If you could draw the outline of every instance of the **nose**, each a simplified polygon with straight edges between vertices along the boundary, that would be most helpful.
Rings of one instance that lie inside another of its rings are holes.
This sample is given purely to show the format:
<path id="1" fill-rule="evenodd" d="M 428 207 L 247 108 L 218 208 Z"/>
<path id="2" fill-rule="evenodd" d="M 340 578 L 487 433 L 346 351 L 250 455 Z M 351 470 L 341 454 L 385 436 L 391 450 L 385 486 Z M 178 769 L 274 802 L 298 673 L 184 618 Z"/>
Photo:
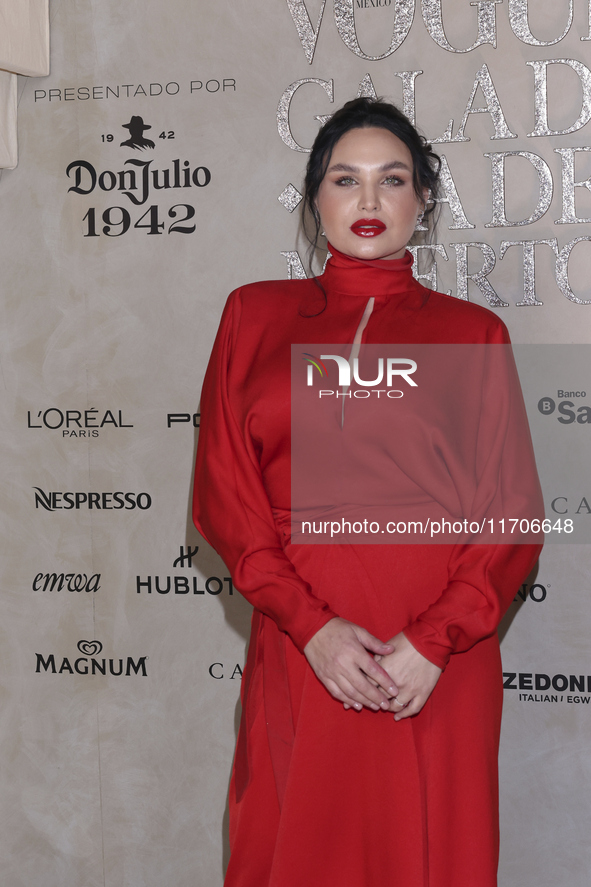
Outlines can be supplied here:
<path id="1" fill-rule="evenodd" d="M 366 184 L 361 190 L 359 196 L 359 209 L 360 211 L 369 213 L 379 211 L 381 207 L 377 188 L 371 184 Z"/>

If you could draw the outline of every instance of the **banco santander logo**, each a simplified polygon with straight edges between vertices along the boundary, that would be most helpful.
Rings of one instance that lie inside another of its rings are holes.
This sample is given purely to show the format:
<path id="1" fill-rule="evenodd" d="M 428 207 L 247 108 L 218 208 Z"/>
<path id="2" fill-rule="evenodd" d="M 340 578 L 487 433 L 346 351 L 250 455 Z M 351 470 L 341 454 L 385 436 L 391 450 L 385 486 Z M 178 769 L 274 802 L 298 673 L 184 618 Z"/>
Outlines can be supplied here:
<path id="1" fill-rule="evenodd" d="M 553 397 L 545 396 L 538 401 L 538 411 L 545 416 L 550 416 L 554 414 L 558 422 L 563 425 L 577 424 L 582 425 L 591 425 L 591 407 L 580 403 L 579 398 L 586 398 L 587 394 L 586 390 L 566 390 L 558 389 L 556 402 Z"/>

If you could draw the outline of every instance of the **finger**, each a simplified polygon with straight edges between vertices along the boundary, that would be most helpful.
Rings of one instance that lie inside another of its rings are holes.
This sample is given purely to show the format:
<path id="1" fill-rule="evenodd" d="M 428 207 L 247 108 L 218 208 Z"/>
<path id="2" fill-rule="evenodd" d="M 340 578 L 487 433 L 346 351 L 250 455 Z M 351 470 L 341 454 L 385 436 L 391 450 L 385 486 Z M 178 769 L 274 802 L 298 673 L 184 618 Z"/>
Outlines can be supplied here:
<path id="1" fill-rule="evenodd" d="M 361 710 L 361 704 L 342 690 L 340 686 L 333 679 L 329 679 L 323 682 L 326 689 L 333 698 L 344 705 L 347 708 L 353 708 L 357 710 Z"/>
<path id="2" fill-rule="evenodd" d="M 359 626 L 355 626 L 355 631 L 360 641 L 366 649 L 378 654 L 387 655 L 395 650 L 393 645 L 385 643 L 369 633 L 367 630 Z"/>
<path id="3" fill-rule="evenodd" d="M 365 676 L 370 686 L 376 689 L 379 694 L 377 701 L 381 709 L 385 711 L 389 711 L 394 710 L 391 708 L 392 696 L 391 692 L 384 693 L 384 690 L 371 678 Z"/>
<path id="4" fill-rule="evenodd" d="M 366 706 L 368 702 L 377 704 L 387 710 L 388 706 L 382 703 L 388 703 L 391 696 L 396 694 L 396 689 L 393 685 L 392 680 L 384 669 L 375 662 L 372 656 L 360 649 L 359 654 L 355 656 L 352 661 L 344 659 L 340 664 L 340 677 L 349 683 L 346 685 L 339 682 L 339 677 L 335 675 L 333 679 L 338 683 L 342 691 L 346 693 L 350 691 L 349 684 L 353 686 L 357 694 L 356 698 Z"/>
<path id="5" fill-rule="evenodd" d="M 366 663 L 362 666 L 362 670 L 367 677 L 375 682 L 386 694 L 388 698 L 398 695 L 399 688 L 385 669 L 374 660 L 373 657 L 368 657 Z"/>
<path id="6" fill-rule="evenodd" d="M 356 688 L 346 675 L 341 675 L 337 678 L 328 678 L 322 681 L 325 687 L 332 697 L 344 705 L 357 711 L 361 711 L 363 707 L 368 707 L 378 711 L 382 706 L 386 711 L 389 703 L 380 691 L 376 689 L 377 701 L 371 699 L 360 689 Z M 354 670 L 353 676 L 354 680 L 356 674 L 363 677 L 360 671 Z M 366 688 L 371 689 L 369 682 L 364 677 Z M 379 705 L 383 700 L 384 706 Z"/>
<path id="7" fill-rule="evenodd" d="M 379 704 L 373 702 L 362 692 L 357 689 L 352 682 L 348 680 L 346 676 L 342 675 L 334 682 L 334 691 L 330 690 L 331 694 L 340 701 L 357 711 L 361 711 L 364 707 L 373 708 L 373 710 L 379 710 Z"/>
<path id="8" fill-rule="evenodd" d="M 415 697 L 401 710 L 394 715 L 394 720 L 397 721 L 412 717 L 419 713 L 423 706 L 424 702 L 419 699 L 419 697 Z"/>
<path id="9" fill-rule="evenodd" d="M 359 692 L 343 675 L 337 680 L 329 680 L 325 685 L 331 696 L 343 704 L 346 710 L 352 709 L 356 711 L 361 711 L 365 706 L 374 710 L 379 710 L 380 706 L 371 702 L 364 694 Z"/>
<path id="10" fill-rule="evenodd" d="M 379 688 L 373 686 L 362 672 L 360 671 L 349 676 L 343 676 L 340 685 L 341 691 L 353 698 L 363 706 L 370 708 L 375 711 L 382 709 L 389 710 L 389 701 Z"/>
<path id="11" fill-rule="evenodd" d="M 389 711 L 396 715 L 402 713 L 405 709 L 407 704 L 404 700 L 401 693 L 397 697 L 390 700 L 390 704 Z"/>

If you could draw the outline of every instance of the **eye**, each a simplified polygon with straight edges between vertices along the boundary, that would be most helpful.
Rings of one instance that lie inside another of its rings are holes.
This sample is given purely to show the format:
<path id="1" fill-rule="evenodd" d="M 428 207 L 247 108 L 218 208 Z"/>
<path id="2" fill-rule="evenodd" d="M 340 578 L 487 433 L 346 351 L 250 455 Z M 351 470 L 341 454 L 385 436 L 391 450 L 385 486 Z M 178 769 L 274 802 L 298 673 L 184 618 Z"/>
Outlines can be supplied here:
<path id="1" fill-rule="evenodd" d="M 342 176 L 335 181 L 335 184 L 339 186 L 349 186 L 355 184 L 355 180 L 349 176 Z"/>
<path id="2" fill-rule="evenodd" d="M 392 175 L 385 178 L 384 183 L 387 185 L 393 185 L 395 186 L 404 184 L 403 180 L 397 176 Z"/>

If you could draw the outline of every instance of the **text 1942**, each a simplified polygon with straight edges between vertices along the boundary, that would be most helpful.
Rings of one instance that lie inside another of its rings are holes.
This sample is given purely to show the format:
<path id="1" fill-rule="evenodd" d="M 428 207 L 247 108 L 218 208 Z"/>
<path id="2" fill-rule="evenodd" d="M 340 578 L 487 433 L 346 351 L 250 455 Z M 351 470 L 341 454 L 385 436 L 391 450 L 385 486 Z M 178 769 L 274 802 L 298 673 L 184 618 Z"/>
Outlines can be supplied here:
<path id="1" fill-rule="evenodd" d="M 131 229 L 144 229 L 148 235 L 169 234 L 173 233 L 190 234 L 195 232 L 196 224 L 185 224 L 195 217 L 195 208 L 187 204 L 176 204 L 167 211 L 167 221 L 160 221 L 160 208 L 156 205 L 150 206 L 137 220 L 133 221 L 130 213 L 125 207 L 117 206 L 109 207 L 103 211 L 98 222 L 96 208 L 91 207 L 83 218 L 85 230 L 84 237 L 98 237 L 102 234 L 111 237 L 121 236 Z M 173 219 L 169 224 L 168 219 Z"/>

